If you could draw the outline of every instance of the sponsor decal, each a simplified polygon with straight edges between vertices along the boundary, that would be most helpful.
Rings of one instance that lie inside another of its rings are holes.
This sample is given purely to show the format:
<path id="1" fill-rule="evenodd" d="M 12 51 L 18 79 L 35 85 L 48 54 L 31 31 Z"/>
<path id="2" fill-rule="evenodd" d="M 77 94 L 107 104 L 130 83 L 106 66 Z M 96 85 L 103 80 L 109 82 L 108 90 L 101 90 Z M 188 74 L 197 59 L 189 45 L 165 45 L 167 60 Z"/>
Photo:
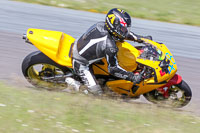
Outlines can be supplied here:
<path id="1" fill-rule="evenodd" d="M 116 53 L 117 51 L 118 50 L 114 48 L 110 48 L 111 53 Z"/>
<path id="2" fill-rule="evenodd" d="M 120 9 L 116 9 L 120 12 L 122 12 L 122 10 Z"/>
<path id="3" fill-rule="evenodd" d="M 125 27 L 127 27 L 127 23 L 125 22 L 123 18 L 119 17 L 120 19 L 120 24 Z"/>
<path id="4" fill-rule="evenodd" d="M 110 14 L 111 15 L 108 15 L 109 20 L 110 19 L 111 24 L 113 24 L 115 19 L 115 15 L 114 14 Z"/>
<path id="5" fill-rule="evenodd" d="M 173 56 L 168 53 L 166 53 L 166 57 L 170 60 L 171 64 L 170 63 L 168 68 L 169 74 L 174 70 L 175 70 L 174 66 L 176 63 L 173 57 Z"/>
<path id="6" fill-rule="evenodd" d="M 162 70 L 158 71 L 160 72 L 161 77 L 165 75 L 166 74 L 164 70 L 164 73 Z"/>
<path id="7" fill-rule="evenodd" d="M 120 19 L 120 23 L 123 27 L 127 27 L 127 24 L 123 18 L 122 18 L 118 15 L 116 16 Z"/>
<path id="8" fill-rule="evenodd" d="M 128 75 L 124 75 L 120 73 L 114 73 L 115 76 L 120 78 L 125 79 L 129 76 Z"/>

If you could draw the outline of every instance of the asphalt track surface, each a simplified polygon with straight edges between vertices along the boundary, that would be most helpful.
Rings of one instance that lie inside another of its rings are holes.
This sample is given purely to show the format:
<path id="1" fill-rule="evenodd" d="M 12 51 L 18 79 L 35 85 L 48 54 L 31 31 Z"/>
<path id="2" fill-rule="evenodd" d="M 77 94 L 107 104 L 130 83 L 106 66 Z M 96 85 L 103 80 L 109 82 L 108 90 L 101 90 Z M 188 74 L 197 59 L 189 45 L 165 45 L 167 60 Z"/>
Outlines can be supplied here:
<path id="1" fill-rule="evenodd" d="M 21 38 L 23 33 L 26 33 L 27 28 L 38 28 L 51 30 L 62 31 L 73 36 L 73 37 L 77 38 L 89 28 L 90 26 L 99 21 L 104 21 L 105 17 L 105 14 L 100 14 L 81 11 L 38 5 L 11 1 L 5 0 L 0 0 L 0 81 L 4 81 L 12 83 L 15 85 L 30 86 L 23 77 L 21 71 L 21 63 L 24 57 L 31 52 L 38 50 L 30 45 L 25 43 Z M 161 22 L 138 19 L 132 18 L 133 24 L 132 31 L 138 34 L 145 35 L 152 35 L 155 41 L 162 42 L 166 44 L 173 54 L 175 58 L 178 65 L 178 72 L 189 85 L 191 87 L 193 94 L 193 98 L 190 104 L 182 109 L 193 112 L 200 116 L 200 48 L 200 27 L 166 23 Z"/>

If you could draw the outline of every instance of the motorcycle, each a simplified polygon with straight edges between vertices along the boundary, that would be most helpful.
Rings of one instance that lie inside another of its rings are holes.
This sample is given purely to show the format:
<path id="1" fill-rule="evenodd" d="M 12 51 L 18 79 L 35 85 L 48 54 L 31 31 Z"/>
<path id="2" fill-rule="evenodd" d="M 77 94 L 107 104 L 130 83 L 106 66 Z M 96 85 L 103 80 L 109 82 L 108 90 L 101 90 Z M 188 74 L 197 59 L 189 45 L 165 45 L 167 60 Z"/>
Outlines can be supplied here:
<path id="1" fill-rule="evenodd" d="M 118 61 L 120 66 L 126 70 L 133 72 L 141 73 L 143 77 L 143 81 L 138 84 L 115 77 L 109 74 L 108 69 L 108 65 L 106 60 L 104 57 L 102 60 L 91 65 L 91 69 L 92 69 L 96 78 L 99 82 L 102 87 L 106 86 L 110 90 L 122 96 L 129 98 L 134 98 L 142 95 L 149 101 L 153 103 L 158 103 L 165 104 L 169 105 L 173 107 L 182 107 L 188 104 L 192 97 L 192 93 L 190 88 L 180 75 L 176 74 L 177 70 L 177 65 L 174 58 L 171 53 L 168 49 L 165 44 L 142 38 L 144 45 L 135 47 L 127 42 L 119 42 L 116 44 L 119 50 L 117 54 Z M 40 88 L 44 88 L 50 90 L 55 90 L 60 91 L 67 87 L 65 79 L 69 77 L 81 83 L 80 77 L 73 72 L 72 61 L 72 51 L 75 40 L 72 36 L 59 31 L 52 31 L 40 29 L 35 29 L 31 28 L 27 30 L 27 34 L 23 34 L 23 39 L 28 43 L 33 45 L 40 50 L 35 52 L 34 52 L 25 57 L 22 63 L 22 71 L 24 76 L 32 85 Z"/>

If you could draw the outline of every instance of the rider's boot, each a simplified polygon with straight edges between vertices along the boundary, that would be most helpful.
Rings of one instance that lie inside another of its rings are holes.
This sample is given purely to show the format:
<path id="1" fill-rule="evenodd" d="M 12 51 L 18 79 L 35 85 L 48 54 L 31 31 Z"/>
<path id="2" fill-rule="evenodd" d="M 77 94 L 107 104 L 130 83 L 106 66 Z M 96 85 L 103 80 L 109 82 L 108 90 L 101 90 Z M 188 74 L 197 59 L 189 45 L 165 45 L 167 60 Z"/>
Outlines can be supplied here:
<path id="1" fill-rule="evenodd" d="M 80 92 L 81 92 L 88 95 L 89 94 L 91 94 L 97 96 L 102 96 L 103 92 L 100 86 L 101 85 L 87 86 L 84 85 L 80 87 Z"/>
<path id="2" fill-rule="evenodd" d="M 64 89 L 63 91 L 68 91 L 66 92 L 71 91 L 79 92 L 81 84 L 79 81 L 77 81 L 74 79 L 70 77 L 67 77 L 65 80 L 65 81 L 67 84 L 69 88 Z M 70 88 L 71 86 L 73 89 L 72 91 Z"/>
<path id="3" fill-rule="evenodd" d="M 80 82 L 77 81 L 70 77 L 67 77 L 65 80 L 65 81 L 68 85 L 68 87 L 72 87 L 74 89 L 72 90 L 69 88 L 64 89 L 63 91 L 69 92 L 73 91 L 78 92 L 83 92 L 85 94 L 91 94 L 101 96 L 103 93 L 102 89 L 100 85 L 88 86 L 89 87 L 83 86 L 82 86 Z"/>

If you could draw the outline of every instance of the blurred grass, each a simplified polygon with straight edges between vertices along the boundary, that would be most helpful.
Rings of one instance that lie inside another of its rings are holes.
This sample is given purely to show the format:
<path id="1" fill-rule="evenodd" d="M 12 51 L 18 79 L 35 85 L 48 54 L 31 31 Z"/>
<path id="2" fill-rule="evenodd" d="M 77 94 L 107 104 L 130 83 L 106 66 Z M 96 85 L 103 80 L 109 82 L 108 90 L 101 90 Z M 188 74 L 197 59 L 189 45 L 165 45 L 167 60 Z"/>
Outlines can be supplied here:
<path id="1" fill-rule="evenodd" d="M 186 24 L 200 26 L 200 1 L 198 0 L 127 0 L 123 1 L 119 0 L 70 0 L 18 0 L 16 1 L 21 1 L 33 3 L 37 3 L 45 5 L 55 6 L 59 7 L 75 9 L 80 10 L 84 10 L 94 12 L 107 13 L 111 8 L 115 8 L 115 7 L 123 9 L 128 12 L 131 16 L 135 17 L 140 18 L 155 20 L 164 21 L 168 22 Z"/>
<path id="2" fill-rule="evenodd" d="M 33 90 L 29 88 L 18 88 L 10 87 L 0 84 L 0 132 L 3 133 L 64 133 L 75 133 L 73 132 L 88 133 L 92 132 L 99 133 L 170 133 L 174 132 L 179 133 L 200 133 L 200 118 L 196 117 L 184 112 L 171 110 L 166 108 L 159 108 L 152 105 L 127 103 L 117 100 L 95 98 L 90 96 L 86 96 L 79 94 L 70 94 L 64 93 Z"/>

